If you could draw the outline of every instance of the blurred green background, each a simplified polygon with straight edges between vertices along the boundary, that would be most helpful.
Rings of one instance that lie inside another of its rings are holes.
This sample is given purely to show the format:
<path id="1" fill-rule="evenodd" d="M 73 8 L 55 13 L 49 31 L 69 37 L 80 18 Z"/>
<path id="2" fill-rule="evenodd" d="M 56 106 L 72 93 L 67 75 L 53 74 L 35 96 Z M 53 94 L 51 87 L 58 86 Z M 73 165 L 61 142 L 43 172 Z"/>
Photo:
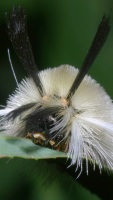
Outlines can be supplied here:
<path id="1" fill-rule="evenodd" d="M 44 69 L 50 67 L 58 66 L 62 64 L 68 64 L 73 65 L 79 68 L 81 65 L 91 43 L 97 29 L 99 23 L 104 13 L 108 13 L 113 6 L 113 1 L 107 0 L 33 0 L 1 0 L 0 3 L 0 104 L 4 105 L 9 94 L 10 94 L 14 91 L 16 84 L 11 71 L 7 53 L 7 48 L 10 48 L 11 57 L 18 81 L 21 81 L 26 74 L 17 57 L 13 49 L 6 32 L 5 16 L 5 12 L 10 12 L 14 4 L 15 5 L 21 5 L 26 9 L 28 26 L 28 30 L 36 62 L 40 69 Z M 47 179 L 46 174 L 49 170 L 49 163 L 44 164 L 37 161 L 32 161 L 17 159 L 10 160 L 6 159 L 1 159 L 0 164 L 0 199 L 39 199 L 43 200 L 48 199 L 52 200 L 59 199 L 94 199 L 84 192 L 79 185 L 75 195 L 79 194 L 76 198 L 72 191 L 76 184 L 75 177 L 71 179 L 71 171 L 60 172 L 58 176 L 56 176 L 56 166 L 53 170 L 55 162 L 50 168 L 51 173 Z M 108 39 L 99 55 L 93 65 L 89 73 L 90 75 L 100 83 L 111 97 L 113 100 L 113 24 L 113 10 L 111 13 L 111 30 Z M 112 190 L 113 186 L 113 178 L 104 172 L 101 176 L 98 171 L 96 172 L 91 171 L 91 173 L 87 177 L 84 170 L 78 181 L 86 188 L 98 195 L 103 199 L 113 199 L 113 194 Z M 61 179 L 63 180 L 66 175 L 66 179 L 61 185 Z M 46 165 L 43 170 L 41 165 Z"/>

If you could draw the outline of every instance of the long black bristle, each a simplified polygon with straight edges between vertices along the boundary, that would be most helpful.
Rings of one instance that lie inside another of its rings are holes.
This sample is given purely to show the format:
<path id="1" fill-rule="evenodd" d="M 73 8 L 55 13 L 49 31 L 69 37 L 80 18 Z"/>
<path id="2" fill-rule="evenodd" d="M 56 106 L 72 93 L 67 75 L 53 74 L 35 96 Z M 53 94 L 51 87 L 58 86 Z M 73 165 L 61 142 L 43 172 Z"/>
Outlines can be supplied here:
<path id="1" fill-rule="evenodd" d="M 39 72 L 34 60 L 34 59 L 30 42 L 27 32 L 26 21 L 26 16 L 25 12 L 22 7 L 18 6 L 20 7 L 14 7 L 11 14 L 8 16 L 7 12 L 6 15 L 6 20 L 8 33 L 9 37 L 18 56 L 21 62 L 24 66 L 27 71 L 28 75 L 32 77 L 35 83 L 39 90 L 40 94 L 42 94 L 42 87 L 40 79 L 38 75 L 38 71 Z"/>
<path id="2" fill-rule="evenodd" d="M 35 103 L 30 103 L 25 105 L 24 105 L 17 108 L 10 112 L 5 116 L 6 120 L 15 120 L 15 118 L 20 117 L 18 116 L 22 116 L 20 115 L 32 108 L 37 104 Z"/>
<path id="3" fill-rule="evenodd" d="M 79 86 L 82 81 L 84 77 L 87 73 L 94 61 L 96 57 L 100 51 L 104 44 L 106 40 L 110 30 L 110 22 L 109 24 L 110 19 L 110 15 L 108 16 L 104 14 L 104 15 L 100 23 L 95 36 L 90 48 L 89 49 L 88 54 L 86 56 L 82 65 L 82 67 L 76 77 L 74 81 L 68 94 L 67 99 L 69 99 L 75 92 Z"/>

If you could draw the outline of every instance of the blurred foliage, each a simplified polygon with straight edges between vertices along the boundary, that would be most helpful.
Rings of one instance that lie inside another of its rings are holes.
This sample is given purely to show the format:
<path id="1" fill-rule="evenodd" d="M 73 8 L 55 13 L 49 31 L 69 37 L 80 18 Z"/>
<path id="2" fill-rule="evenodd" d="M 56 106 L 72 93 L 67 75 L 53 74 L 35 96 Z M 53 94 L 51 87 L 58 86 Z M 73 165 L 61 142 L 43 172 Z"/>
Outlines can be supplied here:
<path id="1" fill-rule="evenodd" d="M 100 198 L 88 191 L 64 172 L 60 167 L 53 162 L 49 161 L 32 161 L 20 159 L 1 159 L 0 170 L 0 178 L 1 176 L 0 183 L 0 199 L 10 200 L 9 199 L 10 196 L 10 199 L 23 200 L 27 199 L 32 200 L 69 200 L 69 199 L 74 200 L 72 199 L 80 200 L 85 199 L 90 200 L 99 200 Z"/>
<path id="2" fill-rule="evenodd" d="M 14 4 L 23 6 L 26 10 L 28 21 L 28 30 L 36 62 L 40 69 L 57 66 L 61 64 L 68 64 L 73 65 L 79 68 L 81 65 L 93 38 L 99 23 L 102 17 L 103 13 L 108 13 L 113 6 L 113 0 L 59 0 L 61 1 L 55 0 L 11 0 L 8 1 L 2 0 L 0 2 L 0 104 L 4 104 L 8 96 L 15 89 L 16 85 L 10 67 L 7 54 L 7 48 L 10 48 L 12 60 L 17 77 L 19 81 L 26 75 L 23 68 L 15 54 L 6 32 L 5 16 L 5 12 L 10 12 Z M 99 199 L 84 189 L 76 182 L 75 178 L 70 178 L 75 174 L 67 170 L 59 172 L 58 167 L 64 165 L 54 162 L 39 161 L 31 160 L 15 159 L 11 160 L 5 159 L 0 159 L 0 199 L 12 199 L 43 200 L 48 199 L 52 200 L 61 199 L 75 199 L 79 200 L 84 199 Z M 111 31 L 107 41 L 104 46 L 101 52 L 94 63 L 89 73 L 89 74 L 101 84 L 113 99 L 113 91 L 111 83 L 113 82 L 113 58 L 112 54 L 113 50 L 113 15 L 111 12 Z M 78 181 L 83 185 L 98 195 L 103 199 L 113 199 L 113 194 L 112 190 L 113 180 L 112 176 L 105 173 L 101 175 L 97 172 L 90 171 L 92 172 L 87 177 L 83 171 Z"/>

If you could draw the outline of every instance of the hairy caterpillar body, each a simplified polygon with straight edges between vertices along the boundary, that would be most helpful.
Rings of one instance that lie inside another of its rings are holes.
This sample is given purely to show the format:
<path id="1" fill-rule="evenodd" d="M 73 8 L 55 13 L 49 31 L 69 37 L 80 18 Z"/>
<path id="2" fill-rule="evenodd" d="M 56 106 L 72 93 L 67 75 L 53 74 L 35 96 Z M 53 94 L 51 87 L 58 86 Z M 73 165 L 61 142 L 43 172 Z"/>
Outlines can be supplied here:
<path id="1" fill-rule="evenodd" d="M 0 110 L 0 129 L 4 134 L 23 137 L 34 138 L 35 143 L 58 150 L 66 152 L 69 158 L 71 158 L 71 165 L 76 164 L 76 168 L 80 167 L 82 171 L 83 158 L 86 160 L 86 169 L 88 174 L 88 159 L 94 166 L 97 164 L 100 170 L 106 167 L 112 170 L 113 168 L 113 104 L 111 99 L 100 85 L 96 81 L 86 74 L 107 38 L 110 29 L 109 20 L 109 16 L 104 15 L 98 29 L 94 39 L 80 71 L 74 67 L 69 65 L 62 65 L 58 67 L 41 71 L 39 71 L 35 64 L 26 30 L 25 21 L 26 16 L 23 9 L 21 7 L 17 8 L 13 8 L 12 14 L 7 19 L 7 25 L 10 39 L 18 56 L 26 69 L 28 73 L 28 78 L 22 80 L 13 94 L 8 98 L 6 107 Z"/>

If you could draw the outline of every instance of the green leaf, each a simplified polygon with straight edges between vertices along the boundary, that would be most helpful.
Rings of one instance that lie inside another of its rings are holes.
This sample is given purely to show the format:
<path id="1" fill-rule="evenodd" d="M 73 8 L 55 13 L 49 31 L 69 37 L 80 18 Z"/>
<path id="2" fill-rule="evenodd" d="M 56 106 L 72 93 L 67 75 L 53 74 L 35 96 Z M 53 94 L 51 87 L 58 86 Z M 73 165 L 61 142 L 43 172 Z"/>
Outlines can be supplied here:
<path id="1" fill-rule="evenodd" d="M 61 152 L 52 150 L 47 148 L 42 147 L 38 145 L 35 145 L 30 139 L 13 137 L 0 135 L 0 156 L 1 158 L 6 157 L 11 157 L 11 158 L 15 157 L 19 157 L 29 159 L 42 159 L 57 158 L 66 157 L 66 154 Z"/>
<path id="2" fill-rule="evenodd" d="M 4 199 L 7 200 L 11 199 L 22 200 L 72 200 L 100 200 L 100 198 L 96 195 L 85 188 L 74 179 L 62 170 L 61 169 L 56 163 L 49 160 L 46 163 L 46 160 L 28 160 L 17 158 L 13 159 L 9 159 L 5 158 L 6 159 L 0 159 L 0 199 Z"/>

